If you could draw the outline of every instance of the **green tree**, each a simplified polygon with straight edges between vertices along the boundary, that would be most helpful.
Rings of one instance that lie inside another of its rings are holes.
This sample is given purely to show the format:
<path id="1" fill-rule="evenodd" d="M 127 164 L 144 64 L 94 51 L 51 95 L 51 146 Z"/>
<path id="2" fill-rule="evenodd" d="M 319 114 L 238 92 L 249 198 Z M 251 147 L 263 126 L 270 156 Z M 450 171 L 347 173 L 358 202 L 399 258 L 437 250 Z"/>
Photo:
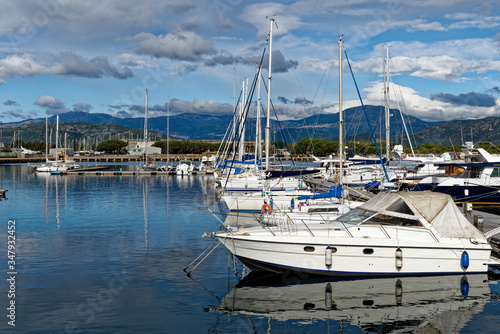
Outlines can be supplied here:
<path id="1" fill-rule="evenodd" d="M 104 151 L 108 154 L 117 153 L 124 153 L 127 145 L 127 143 L 121 140 L 108 140 L 103 142 L 99 143 L 96 149 L 98 151 Z"/>
<path id="2" fill-rule="evenodd" d="M 295 145 L 294 150 L 295 154 L 313 154 L 319 156 L 327 156 L 333 154 L 335 154 L 338 149 L 338 143 L 323 139 L 302 139 Z"/>

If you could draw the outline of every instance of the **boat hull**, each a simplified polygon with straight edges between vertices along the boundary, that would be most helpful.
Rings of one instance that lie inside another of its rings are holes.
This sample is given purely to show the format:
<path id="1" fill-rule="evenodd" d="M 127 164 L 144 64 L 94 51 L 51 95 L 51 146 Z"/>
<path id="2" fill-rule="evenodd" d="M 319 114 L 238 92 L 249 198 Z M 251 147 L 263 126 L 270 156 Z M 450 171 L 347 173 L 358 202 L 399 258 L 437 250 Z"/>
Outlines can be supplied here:
<path id="1" fill-rule="evenodd" d="M 317 275 L 338 276 L 358 276 L 430 275 L 476 273 L 483 273 L 488 271 L 488 264 L 490 260 L 491 248 L 487 245 L 472 245 L 466 248 L 470 261 L 467 268 L 463 268 L 461 258 L 464 248 L 458 243 L 445 246 L 439 243 L 432 245 L 428 244 L 399 246 L 403 253 L 402 266 L 398 268 L 396 261 L 396 253 L 398 246 L 395 241 L 382 243 L 368 239 L 364 240 L 345 240 L 332 238 L 329 242 L 320 242 L 304 237 L 294 241 L 279 241 L 251 240 L 244 236 L 237 236 L 231 237 L 227 235 L 223 238 L 219 238 L 246 266 L 256 271 L 266 271 L 280 273 L 293 271 Z M 331 266 L 327 265 L 325 252 L 328 246 L 336 249 L 331 258 Z"/>

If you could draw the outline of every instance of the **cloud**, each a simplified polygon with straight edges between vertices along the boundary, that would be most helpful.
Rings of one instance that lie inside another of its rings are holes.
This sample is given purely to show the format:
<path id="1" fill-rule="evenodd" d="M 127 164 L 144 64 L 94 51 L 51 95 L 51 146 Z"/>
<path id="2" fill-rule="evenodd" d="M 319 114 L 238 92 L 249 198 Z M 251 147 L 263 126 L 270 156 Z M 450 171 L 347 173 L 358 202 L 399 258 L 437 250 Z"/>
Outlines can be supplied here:
<path id="1" fill-rule="evenodd" d="M 245 61 L 243 57 L 234 56 L 226 51 L 221 51 L 220 53 L 206 60 L 205 60 L 204 64 L 207 66 L 212 67 L 219 65 L 229 65 L 241 63 L 245 63 Z"/>
<path id="2" fill-rule="evenodd" d="M 220 103 L 214 100 L 209 100 L 195 99 L 192 101 L 187 101 L 179 99 L 171 99 L 169 110 L 171 115 L 190 113 L 216 115 L 233 114 L 233 105 L 225 103 Z M 143 105 L 108 105 L 109 110 L 115 112 L 116 117 L 144 117 L 145 109 Z M 152 117 L 166 116 L 168 108 L 167 102 L 163 105 L 156 105 L 148 106 L 148 115 Z"/>
<path id="3" fill-rule="evenodd" d="M 257 38 L 263 38 L 268 35 L 270 23 L 269 18 L 272 16 L 276 16 L 276 22 L 273 28 L 277 35 L 283 36 L 302 26 L 303 22 L 301 21 L 300 14 L 294 13 L 293 8 L 282 4 L 269 2 L 265 3 L 257 3 L 245 7 L 240 17 L 242 20 L 251 24 L 257 29 Z M 275 29 L 277 25 L 279 29 Z"/>
<path id="4" fill-rule="evenodd" d="M 398 56 L 391 58 L 392 67 L 398 73 L 403 73 L 417 77 L 442 81 L 448 81 L 461 82 L 465 80 L 464 75 L 472 73 L 485 73 L 489 71 L 500 71 L 500 61 L 487 59 L 474 59 L 470 60 L 446 55 L 438 56 L 417 56 L 413 57 L 403 56 Z M 381 70 L 381 64 L 379 59 L 368 59 L 356 62 L 351 61 L 354 72 L 379 73 Z"/>
<path id="5" fill-rule="evenodd" d="M 92 78 L 99 78 L 105 75 L 111 76 L 118 79 L 126 79 L 134 76 L 130 69 L 126 67 L 120 72 L 109 64 L 107 57 L 103 56 L 95 57 L 89 61 L 80 56 L 68 51 L 64 52 L 61 52 L 59 57 L 56 57 L 55 73 L 62 75 L 76 76 Z"/>
<path id="6" fill-rule="evenodd" d="M 282 96 L 278 96 L 277 98 L 278 102 L 280 102 L 284 104 L 287 104 L 292 102 L 288 99 Z"/>
<path id="7" fill-rule="evenodd" d="M 452 94 L 444 93 L 433 94 L 430 96 L 431 100 L 438 100 L 443 102 L 447 102 L 456 105 L 464 105 L 482 107 L 492 107 L 496 105 L 496 101 L 494 97 L 490 95 L 486 94 L 479 93 L 473 92 L 468 93 L 456 95 Z"/>
<path id="8" fill-rule="evenodd" d="M 404 113 L 428 121 L 446 121 L 458 119 L 477 119 L 492 116 L 500 116 L 500 104 L 479 106 L 475 105 L 471 105 L 473 102 L 461 104 L 457 104 L 442 100 L 423 97 L 418 92 L 411 88 L 398 85 L 391 85 L 391 101 L 401 101 L 400 105 Z M 366 92 L 365 104 L 380 105 L 384 105 L 383 96 L 383 82 L 375 82 L 363 90 Z M 360 104 L 356 101 L 346 101 L 346 107 Z M 397 92 L 399 96 L 393 96 Z"/>
<path id="9" fill-rule="evenodd" d="M 62 101 L 54 97 L 44 95 L 46 96 L 39 96 L 35 102 L 34 103 L 34 104 L 43 109 L 45 109 L 46 114 L 49 115 L 55 115 L 68 112 L 70 111 L 64 104 Z"/>
<path id="10" fill-rule="evenodd" d="M 296 97 L 294 101 L 295 104 L 306 105 L 312 105 L 313 103 L 314 102 L 303 97 Z"/>
<path id="11" fill-rule="evenodd" d="M 417 20 L 413 22 L 412 22 L 407 29 L 407 31 L 413 32 L 418 31 L 446 31 L 447 29 L 441 25 L 441 23 L 435 21 L 433 22 L 426 22 L 422 20 Z"/>
<path id="12" fill-rule="evenodd" d="M 500 94 L 500 88 L 496 86 L 494 87 L 493 87 L 490 89 L 486 91 L 490 93 Z"/>
<path id="13" fill-rule="evenodd" d="M 166 4 L 165 7 L 171 12 L 176 15 L 183 14 L 184 14 L 195 8 L 196 7 L 192 4 L 184 2 L 180 2 L 176 3 Z"/>
<path id="14" fill-rule="evenodd" d="M 206 54 L 214 54 L 215 50 L 211 42 L 207 41 L 204 37 L 191 31 L 176 31 L 178 32 L 156 36 L 150 33 L 141 33 L 124 40 L 135 43 L 134 50 L 139 54 L 145 54 L 153 56 L 157 58 L 167 58 L 175 60 L 196 61 L 200 59 L 200 57 Z"/>
<path id="15" fill-rule="evenodd" d="M 0 59 L 0 78 L 7 78 L 19 76 L 23 77 L 44 74 L 93 78 L 99 78 L 105 76 L 110 76 L 119 79 L 126 79 L 134 76 L 130 69 L 125 66 L 121 72 L 109 64 L 107 57 L 101 56 L 96 57 L 90 60 L 87 60 L 80 56 L 68 51 L 66 51 L 57 56 L 52 56 L 52 62 L 46 64 L 35 59 L 33 55 L 29 54 L 7 56 L 6 58 Z"/>
<path id="16" fill-rule="evenodd" d="M 16 119 L 29 119 L 37 117 L 37 113 L 33 111 L 29 112 L 25 112 L 20 109 L 14 109 L 16 110 L 12 110 L 0 112 L 0 116 L 3 118 Z"/>
<path id="17" fill-rule="evenodd" d="M 17 106 L 18 104 L 17 102 L 9 99 L 9 100 L 4 101 L 3 104 L 3 105 L 8 106 Z"/>
<path id="18" fill-rule="evenodd" d="M 88 114 L 92 108 L 92 106 L 90 104 L 86 103 L 77 103 L 73 105 L 73 111 L 87 112 Z"/>

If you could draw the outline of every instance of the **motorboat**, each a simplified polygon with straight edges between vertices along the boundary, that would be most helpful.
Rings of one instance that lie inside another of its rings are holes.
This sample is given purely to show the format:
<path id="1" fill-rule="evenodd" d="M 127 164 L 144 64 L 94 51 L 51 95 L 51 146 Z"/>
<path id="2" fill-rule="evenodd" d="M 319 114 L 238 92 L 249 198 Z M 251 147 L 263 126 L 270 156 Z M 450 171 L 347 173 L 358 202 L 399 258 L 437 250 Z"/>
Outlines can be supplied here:
<path id="1" fill-rule="evenodd" d="M 446 175 L 436 176 L 431 176 L 423 179 L 413 187 L 412 191 L 426 191 L 439 192 L 448 194 L 454 198 L 456 202 L 466 203 L 467 202 L 481 204 L 496 204 L 500 203 L 500 157 L 492 155 L 482 148 L 473 149 L 467 151 L 467 162 L 453 162 L 443 165 L 446 171 Z"/>
<path id="2" fill-rule="evenodd" d="M 188 175 L 191 174 L 195 167 L 192 161 L 188 160 L 182 160 L 184 161 L 179 161 L 179 163 L 176 167 L 176 174 L 180 176 Z"/>
<path id="3" fill-rule="evenodd" d="M 268 225 L 257 227 L 228 229 L 204 235 L 216 238 L 222 243 L 244 264 L 253 270 L 260 271 L 283 272 L 292 271 L 335 276 L 374 276 L 455 274 L 488 272 L 488 267 L 500 265 L 499 259 L 492 256 L 492 248 L 485 235 L 476 228 L 465 218 L 449 195 L 430 192 L 397 192 L 390 191 L 381 193 L 336 219 L 322 223 L 298 224 L 288 221 L 278 225 Z"/>

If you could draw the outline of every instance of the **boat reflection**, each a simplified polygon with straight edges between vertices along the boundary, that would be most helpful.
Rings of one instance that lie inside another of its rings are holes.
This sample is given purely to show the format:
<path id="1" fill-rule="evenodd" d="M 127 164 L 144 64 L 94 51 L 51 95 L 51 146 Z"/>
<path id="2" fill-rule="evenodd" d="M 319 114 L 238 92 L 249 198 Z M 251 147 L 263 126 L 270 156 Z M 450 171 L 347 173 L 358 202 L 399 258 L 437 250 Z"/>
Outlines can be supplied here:
<path id="1" fill-rule="evenodd" d="M 410 332 L 457 333 L 476 314 L 482 312 L 491 295 L 487 274 L 471 275 L 385 278 L 369 279 L 335 280 L 312 279 L 294 282 L 294 276 L 262 274 L 252 272 L 247 276 L 228 294 L 223 299 L 215 311 L 233 315 L 258 316 L 282 322 L 289 320 L 305 324 L 328 320 L 347 321 L 365 331 L 377 333 Z"/>

